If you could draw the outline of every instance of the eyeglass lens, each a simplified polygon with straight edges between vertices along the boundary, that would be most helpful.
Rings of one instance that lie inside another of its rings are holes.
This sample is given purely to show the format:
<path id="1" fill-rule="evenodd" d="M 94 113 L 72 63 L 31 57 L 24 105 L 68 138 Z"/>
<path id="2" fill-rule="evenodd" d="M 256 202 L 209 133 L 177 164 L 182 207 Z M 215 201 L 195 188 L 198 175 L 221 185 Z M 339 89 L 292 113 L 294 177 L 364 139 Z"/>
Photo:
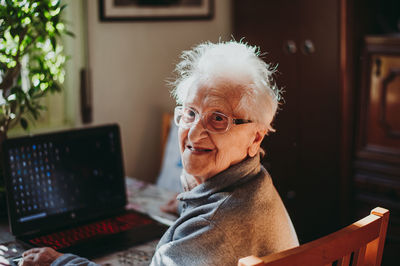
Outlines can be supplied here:
<path id="1" fill-rule="evenodd" d="M 225 115 L 221 113 L 217 112 L 208 112 L 203 114 L 201 121 L 204 127 L 208 130 L 212 132 L 222 132 L 226 131 L 229 126 L 229 118 Z M 187 127 L 192 126 L 192 123 L 197 122 L 199 118 L 199 114 L 195 111 L 189 108 L 181 108 L 176 110 L 175 119 L 175 123 L 180 126 Z"/>

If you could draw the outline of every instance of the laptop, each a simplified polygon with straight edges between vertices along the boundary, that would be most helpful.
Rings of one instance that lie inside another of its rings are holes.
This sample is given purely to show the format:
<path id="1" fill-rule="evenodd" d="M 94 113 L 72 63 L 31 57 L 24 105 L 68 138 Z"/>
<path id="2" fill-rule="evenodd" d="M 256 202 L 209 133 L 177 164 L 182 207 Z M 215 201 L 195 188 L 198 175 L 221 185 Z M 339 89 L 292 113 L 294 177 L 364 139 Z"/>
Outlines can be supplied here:
<path id="1" fill-rule="evenodd" d="M 89 258 L 94 258 L 129 247 L 133 245 L 160 237 L 165 231 L 167 227 L 144 214 L 131 210 L 126 209 L 127 201 L 119 125 L 109 125 L 7 139 L 3 145 L 3 159 L 9 221 L 12 234 L 28 248 L 48 246 L 53 248 L 62 253 L 72 253 Z"/>

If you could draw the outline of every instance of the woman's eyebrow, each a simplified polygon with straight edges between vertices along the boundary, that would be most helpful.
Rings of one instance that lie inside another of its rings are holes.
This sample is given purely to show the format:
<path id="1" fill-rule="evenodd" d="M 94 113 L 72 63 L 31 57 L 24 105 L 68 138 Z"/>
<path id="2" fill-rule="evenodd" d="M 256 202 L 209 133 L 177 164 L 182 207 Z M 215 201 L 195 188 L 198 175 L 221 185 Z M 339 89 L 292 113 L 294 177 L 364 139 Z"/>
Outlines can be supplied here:
<path id="1" fill-rule="evenodd" d="M 208 108 L 207 108 L 206 112 L 216 112 L 221 113 L 225 115 L 231 115 L 232 112 L 227 108 L 221 108 L 221 105 L 217 105 L 215 106 L 211 106 Z"/>
<path id="2" fill-rule="evenodd" d="M 195 107 L 192 105 L 184 105 L 185 108 L 189 108 L 195 110 L 197 112 L 199 112 L 199 110 Z"/>

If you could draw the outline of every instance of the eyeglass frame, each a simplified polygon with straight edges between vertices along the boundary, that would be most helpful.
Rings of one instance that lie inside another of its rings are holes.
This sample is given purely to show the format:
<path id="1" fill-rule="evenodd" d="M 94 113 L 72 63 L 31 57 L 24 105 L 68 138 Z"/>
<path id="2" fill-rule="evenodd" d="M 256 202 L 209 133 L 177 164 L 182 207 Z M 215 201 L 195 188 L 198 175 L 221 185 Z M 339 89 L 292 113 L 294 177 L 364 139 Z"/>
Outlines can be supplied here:
<path id="1" fill-rule="evenodd" d="M 254 121 L 246 119 L 243 119 L 233 118 L 221 112 L 215 111 L 208 111 L 200 115 L 200 113 L 196 110 L 190 107 L 178 106 L 176 106 L 174 110 L 174 120 L 175 124 L 179 127 L 182 127 L 187 129 L 192 127 L 194 123 L 195 124 L 197 124 L 200 120 L 201 122 L 203 127 L 207 132 L 215 134 L 220 134 L 225 133 L 232 127 L 232 123 L 234 125 L 238 125 L 250 123 L 253 123 Z M 207 113 L 213 113 L 224 116 L 228 119 L 228 124 L 225 130 L 223 131 L 213 131 L 207 128 L 204 123 L 204 118 Z M 177 121 L 178 113 L 183 111 L 184 109 L 188 109 L 194 112 L 195 114 L 195 120 L 189 124 L 191 125 L 189 126 L 183 126 Z"/>

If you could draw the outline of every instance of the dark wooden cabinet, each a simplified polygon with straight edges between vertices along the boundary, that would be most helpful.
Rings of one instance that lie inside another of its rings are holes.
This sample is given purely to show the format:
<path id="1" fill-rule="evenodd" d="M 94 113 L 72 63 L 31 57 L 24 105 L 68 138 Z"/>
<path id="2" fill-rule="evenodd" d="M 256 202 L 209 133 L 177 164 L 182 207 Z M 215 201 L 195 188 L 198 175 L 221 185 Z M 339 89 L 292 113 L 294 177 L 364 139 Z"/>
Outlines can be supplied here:
<path id="1" fill-rule="evenodd" d="M 400 257 L 399 253 L 400 249 L 400 35 L 391 37 L 379 36 L 365 37 L 365 47 L 362 59 L 362 67 L 358 114 L 358 128 L 356 132 L 356 142 L 354 164 L 354 200 L 355 219 L 362 217 L 366 210 L 378 205 L 390 209 L 390 215 L 387 239 L 383 259 L 384 265 L 398 265 Z"/>
<path id="2" fill-rule="evenodd" d="M 263 163 L 268 169 L 293 221 L 301 243 L 306 242 L 334 231 L 368 214 L 376 206 L 387 207 L 390 211 L 388 234 L 383 259 L 383 265 L 398 265 L 400 260 L 400 60 L 399 42 L 400 34 L 400 0 L 335 0 L 331 1 L 309 0 L 235 0 L 233 12 L 234 37 L 238 39 L 244 37 L 244 41 L 261 47 L 266 62 L 278 65 L 277 82 L 284 91 L 285 101 L 274 122 L 277 131 L 266 138 L 263 144 L 266 154 Z M 385 37 L 388 33 L 397 31 L 397 36 Z M 378 36 L 364 38 L 373 34 Z"/>
<path id="3" fill-rule="evenodd" d="M 275 76 L 279 86 L 285 90 L 283 96 L 285 101 L 274 122 L 277 132 L 268 136 L 263 144 L 267 154 L 264 161 L 285 204 L 296 228 L 299 238 L 302 243 L 332 232 L 340 227 L 339 215 L 340 209 L 340 194 L 339 189 L 340 177 L 340 116 L 339 29 L 339 1 L 301 0 L 262 1 L 258 0 L 246 1 L 238 0 L 234 2 L 234 34 L 237 39 L 244 37 L 244 41 L 260 47 L 266 62 L 278 65 L 278 72 Z"/>

